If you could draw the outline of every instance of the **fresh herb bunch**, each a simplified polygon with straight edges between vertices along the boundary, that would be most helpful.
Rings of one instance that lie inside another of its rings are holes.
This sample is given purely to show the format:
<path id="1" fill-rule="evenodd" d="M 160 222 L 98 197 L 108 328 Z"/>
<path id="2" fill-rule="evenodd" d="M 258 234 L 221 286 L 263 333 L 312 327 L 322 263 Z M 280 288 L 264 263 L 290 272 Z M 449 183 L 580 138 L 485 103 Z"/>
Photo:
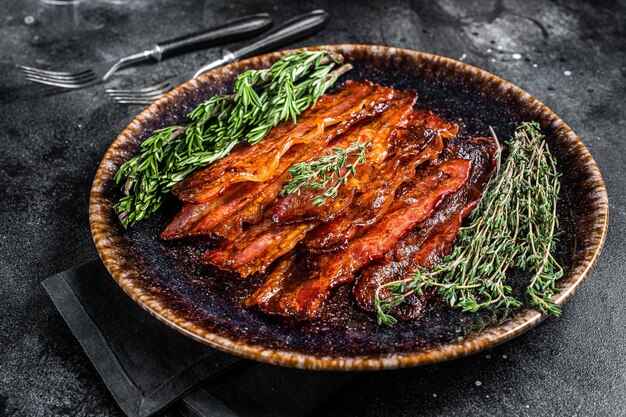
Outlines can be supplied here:
<path id="1" fill-rule="evenodd" d="M 366 162 L 366 154 L 371 144 L 370 142 L 362 143 L 358 142 L 352 142 L 348 148 L 333 148 L 333 152 L 327 151 L 325 155 L 320 157 L 313 161 L 296 163 L 289 168 L 292 179 L 286 182 L 280 192 L 280 195 L 300 194 L 303 187 L 318 190 L 326 188 L 328 184 L 333 183 L 324 193 L 314 198 L 313 203 L 314 206 L 319 206 L 324 204 L 328 198 L 333 198 L 337 196 L 339 187 L 347 183 L 349 176 L 353 176 L 356 172 L 356 168 L 358 164 L 362 164 Z M 349 158 L 355 158 L 352 163 L 347 164 Z"/>
<path id="2" fill-rule="evenodd" d="M 238 76 L 232 95 L 217 95 L 205 101 L 189 114 L 190 124 L 169 127 L 155 131 L 153 135 L 141 144 L 140 153 L 122 165 L 115 176 L 115 181 L 120 184 L 125 195 L 114 207 L 124 227 L 131 226 L 155 212 L 161 205 L 163 195 L 192 172 L 228 155 L 237 144 L 245 142 L 254 145 L 263 139 L 274 126 L 283 121 L 291 120 L 295 123 L 298 115 L 316 102 L 337 79 L 342 74 L 352 68 L 349 64 L 333 69 L 342 62 L 342 56 L 326 51 L 300 51 L 285 56 L 267 69 L 247 71 Z"/>
<path id="3" fill-rule="evenodd" d="M 470 224 L 460 230 L 457 243 L 453 251 L 442 263 L 429 270 L 420 269 L 408 278 L 388 283 L 377 288 L 375 299 L 378 323 L 390 326 L 398 322 L 390 313 L 412 293 L 421 294 L 424 288 L 434 288 L 451 306 L 467 312 L 473 312 L 490 307 L 499 308 L 515 308 L 525 304 L 537 308 L 544 314 L 561 315 L 560 307 L 550 299 L 556 293 L 555 282 L 563 276 L 563 269 L 553 257 L 556 242 L 555 235 L 558 224 L 556 209 L 560 185 L 555 160 L 551 154 L 537 123 L 523 123 L 516 130 L 513 138 L 507 142 L 509 154 L 507 159 L 489 183 L 480 202 L 470 217 Z M 519 268 L 531 274 L 532 278 L 527 288 L 524 302 L 512 296 L 512 289 L 507 283 L 507 272 L 513 268 Z M 500 151 L 497 152 L 498 166 L 500 168 Z M 380 295 L 383 290 L 387 293 L 383 300 Z"/>

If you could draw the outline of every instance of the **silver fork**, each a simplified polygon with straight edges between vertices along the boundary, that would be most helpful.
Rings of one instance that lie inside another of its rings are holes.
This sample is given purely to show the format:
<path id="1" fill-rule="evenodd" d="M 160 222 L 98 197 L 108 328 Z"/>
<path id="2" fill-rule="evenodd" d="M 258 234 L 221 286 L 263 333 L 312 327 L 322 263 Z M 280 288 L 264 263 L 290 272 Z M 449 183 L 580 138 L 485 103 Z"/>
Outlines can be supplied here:
<path id="1" fill-rule="evenodd" d="M 106 89 L 105 92 L 115 101 L 122 104 L 149 104 L 163 96 L 172 89 L 201 74 L 210 70 L 235 61 L 233 53 L 224 48 L 223 57 L 206 65 L 196 72 L 189 72 L 169 78 L 158 84 L 138 89 Z"/>
<path id="2" fill-rule="evenodd" d="M 217 27 L 183 36 L 167 41 L 158 43 L 151 49 L 126 56 L 118 59 L 105 62 L 86 69 L 75 71 L 52 71 L 26 66 L 20 66 L 29 81 L 67 89 L 78 89 L 101 83 L 109 79 L 117 70 L 142 62 L 151 60 L 155 62 L 181 53 L 235 41 L 247 37 L 253 36 L 266 30 L 273 23 L 271 18 L 268 14 L 262 13 L 247 16 L 229 21 Z"/>
<path id="3" fill-rule="evenodd" d="M 106 89 L 106 93 L 116 102 L 126 104 L 149 104 L 161 97 L 169 91 L 187 81 L 213 69 L 239 60 L 278 48 L 306 37 L 322 29 L 328 20 L 328 13 L 322 10 L 316 10 L 296 17 L 275 28 L 252 41 L 250 45 L 233 51 L 225 50 L 221 58 L 205 65 L 196 71 L 182 74 L 168 79 L 156 85 L 137 89 Z"/>

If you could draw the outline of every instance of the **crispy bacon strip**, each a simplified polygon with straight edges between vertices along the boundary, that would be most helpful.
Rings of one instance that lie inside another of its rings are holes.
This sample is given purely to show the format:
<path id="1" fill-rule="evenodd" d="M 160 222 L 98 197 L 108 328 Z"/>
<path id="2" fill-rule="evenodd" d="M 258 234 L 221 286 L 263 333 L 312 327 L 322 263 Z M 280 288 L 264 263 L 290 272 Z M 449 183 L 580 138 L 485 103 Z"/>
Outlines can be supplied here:
<path id="1" fill-rule="evenodd" d="M 339 194 L 321 206 L 313 206 L 312 201 L 315 195 L 324 190 L 303 190 L 302 194 L 283 197 L 278 199 L 278 203 L 268 208 L 268 219 L 244 232 L 237 235 L 241 229 L 240 225 L 232 226 L 230 221 L 217 232 L 229 235 L 233 241 L 236 234 L 236 241 L 232 243 L 227 241 L 218 248 L 207 252 L 203 260 L 223 269 L 237 272 L 244 277 L 257 272 L 263 272 L 275 260 L 293 248 L 312 229 L 322 220 L 339 212 L 351 203 L 356 185 L 346 183 L 340 190 Z M 378 118 L 354 127 L 351 131 L 340 137 L 332 146 L 344 148 L 352 142 L 366 138 L 372 141 L 373 155 L 369 154 L 373 165 L 366 168 L 372 169 L 377 166 L 377 159 L 383 158 L 392 142 L 391 136 L 397 125 L 403 123 L 404 119 L 410 115 L 416 94 L 410 92 L 404 94 L 387 110 Z M 292 213 L 291 220 L 301 220 L 297 222 L 290 221 L 282 224 L 276 220 L 278 216 L 283 220 L 287 217 L 287 209 Z M 243 215 L 256 217 L 260 215 L 259 210 L 252 209 Z M 364 180 L 364 176 L 357 171 L 357 180 Z M 317 152 L 314 158 L 324 154 L 324 149 Z M 276 207 L 280 208 L 282 216 L 277 215 Z M 311 214 L 302 218 L 296 216 L 303 216 L 307 211 Z M 288 223 L 295 226 L 287 227 Z M 234 216 L 242 220 L 241 216 Z"/>
<path id="2" fill-rule="evenodd" d="M 402 197 L 391 205 L 389 212 L 386 216 L 348 244 L 345 250 L 329 254 L 320 255 L 316 261 L 317 267 L 311 270 L 307 279 L 297 284 L 284 285 L 284 289 L 276 291 L 276 295 L 268 302 L 258 305 L 265 313 L 295 317 L 299 319 L 313 318 L 321 309 L 326 298 L 334 287 L 353 280 L 355 272 L 372 261 L 381 257 L 405 234 L 432 214 L 439 201 L 447 195 L 456 191 L 467 181 L 470 171 L 470 162 L 459 159 L 446 162 L 435 168 L 427 169 L 413 182 L 412 186 Z"/>
<path id="3" fill-rule="evenodd" d="M 410 233 L 403 239 L 397 243 L 393 249 L 381 259 L 373 263 L 364 269 L 358 279 L 353 289 L 353 293 L 359 307 L 367 311 L 375 311 L 374 304 L 376 290 L 380 285 L 406 277 L 418 267 L 428 268 L 442 261 L 450 251 L 457 235 L 462 221 L 462 216 L 456 212 L 452 219 L 430 226 L 425 226 Z M 418 318 L 427 300 L 432 294 L 428 292 L 414 298 L 410 304 L 401 308 L 396 312 L 396 316 L 404 318 Z M 382 299 L 387 297 L 389 292 L 383 290 L 380 295 Z"/>
<path id="4" fill-rule="evenodd" d="M 239 237 L 243 232 L 245 224 L 250 225 L 255 225 L 261 222 L 263 218 L 263 214 L 266 207 L 271 204 L 279 193 L 290 174 L 286 172 L 279 177 L 271 181 L 269 185 L 262 190 L 252 201 L 241 210 L 229 218 L 223 220 L 221 224 L 214 229 L 214 234 L 224 238 L 228 241 L 233 241 Z"/>
<path id="5" fill-rule="evenodd" d="M 400 241 L 381 259 L 373 263 L 362 271 L 353 289 L 357 303 L 363 310 L 374 311 L 374 301 L 376 289 L 383 284 L 406 277 L 415 271 L 418 267 L 429 268 L 442 261 L 450 251 L 463 220 L 469 215 L 480 199 L 485 185 L 494 167 L 495 142 L 491 139 L 477 139 L 471 140 L 460 140 L 446 141 L 445 158 L 455 158 L 461 155 L 472 162 L 472 171 L 469 179 L 462 189 L 447 198 L 434 215 Z M 396 316 L 406 319 L 415 319 L 421 314 L 428 298 L 432 295 L 430 291 L 420 296 L 415 296 L 397 310 Z M 379 295 L 383 298 L 389 294 L 386 290 Z"/>
<path id="6" fill-rule="evenodd" d="M 281 224 L 302 221 L 327 221 L 352 202 L 353 197 L 376 173 L 380 163 L 386 158 L 391 147 L 393 134 L 398 128 L 406 125 L 411 115 L 417 96 L 414 91 L 405 91 L 394 94 L 394 99 L 389 108 L 377 118 L 366 124 L 357 126 L 342 139 L 340 143 L 332 147 L 347 148 L 354 142 L 365 143 L 369 142 L 371 144 L 366 155 L 368 162 L 364 165 L 358 165 L 355 173 L 339 190 L 338 195 L 321 206 L 315 206 L 313 202 L 316 196 L 323 194 L 326 190 L 303 188 L 300 193 L 279 197 L 269 210 L 272 218 L 275 222 Z M 316 155 L 313 160 L 324 153 Z M 348 161 L 353 162 L 354 157 Z"/>
<path id="7" fill-rule="evenodd" d="M 262 220 L 264 211 L 269 205 L 275 201 L 285 182 L 289 180 L 290 174 L 284 168 L 282 175 L 271 181 L 269 185 L 260 193 L 243 209 L 228 219 L 223 219 L 220 225 L 213 231 L 217 235 L 232 240 L 238 237 L 242 232 L 244 223 L 249 224 L 257 224 Z M 354 139 L 349 132 L 323 148 L 317 151 L 312 150 L 305 155 L 300 154 L 297 160 L 305 160 L 322 155 L 333 147 L 349 146 L 349 142 Z M 329 212 L 338 212 L 347 205 L 340 202 L 341 198 L 337 198 L 327 204 L 331 203 Z M 294 160 L 289 160 L 287 166 L 291 166 Z"/>
<path id="8" fill-rule="evenodd" d="M 244 182 L 235 184 L 220 196 L 202 204 L 186 203 L 180 211 L 161 234 L 162 239 L 171 240 L 187 237 L 203 235 L 215 235 L 228 238 L 235 238 L 242 231 L 243 211 L 253 204 L 259 208 L 262 204 L 266 205 L 275 198 L 282 186 L 282 179 L 279 181 L 273 180 L 262 183 L 254 182 Z M 292 150 L 282 158 L 278 168 L 279 172 L 284 172 L 296 161 L 308 152 L 312 152 L 311 146 L 297 150 Z"/>
<path id="9" fill-rule="evenodd" d="M 284 122 L 272 129 L 266 138 L 255 146 L 241 145 L 226 157 L 197 172 L 175 187 L 173 191 L 184 202 L 204 203 L 221 194 L 234 183 L 247 181 L 262 182 L 270 180 L 276 175 L 276 170 L 283 155 L 295 145 L 310 144 L 319 148 L 347 129 L 355 123 L 370 116 L 376 107 L 385 106 L 393 96 L 393 89 L 387 88 L 368 82 L 355 82 L 347 81 L 338 93 L 321 97 L 313 108 L 300 115 L 298 123 Z"/>
<path id="10" fill-rule="evenodd" d="M 403 183 L 413 178 L 415 170 L 421 164 L 438 156 L 444 147 L 441 137 L 435 131 L 428 129 L 418 129 L 413 127 L 409 130 L 402 130 L 401 135 L 404 139 L 397 142 L 399 153 L 381 169 L 367 186 L 363 193 L 356 198 L 349 211 L 341 214 L 330 222 L 323 223 L 306 236 L 304 243 L 308 250 L 314 253 L 332 250 L 345 246 L 360 230 L 378 221 L 387 211 L 393 200 L 397 188 Z"/>
<path id="11" fill-rule="evenodd" d="M 210 250 L 204 255 L 203 260 L 225 270 L 236 271 L 244 278 L 257 272 L 263 273 L 272 262 L 293 249 L 296 244 L 304 237 L 306 233 L 314 227 L 315 223 L 303 223 L 279 226 L 275 224 L 270 220 L 265 220 L 264 222 L 249 230 L 243 238 L 218 250 Z"/>
<path id="12" fill-rule="evenodd" d="M 271 185 L 240 214 L 234 216 L 232 220 L 225 222 L 223 226 L 216 229 L 218 233 L 227 234 L 230 239 L 225 242 L 218 248 L 207 252 L 202 260 L 225 270 L 235 271 L 245 277 L 256 272 L 263 272 L 275 260 L 293 248 L 319 222 L 299 222 L 292 225 L 277 225 L 270 217 L 262 221 L 259 217 L 263 215 L 263 208 L 278 195 L 284 181 L 280 180 Z M 351 194 L 344 193 L 328 202 L 326 210 L 340 210 L 346 207 L 351 200 Z M 349 133 L 340 137 L 332 146 L 347 146 L 354 136 L 368 125 L 359 125 Z M 254 223 L 261 222 L 244 232 L 242 226 L 244 219 Z M 316 152 L 316 156 L 324 154 L 325 148 Z M 286 178 L 287 172 L 281 179 Z"/>
<path id="13" fill-rule="evenodd" d="M 256 305 L 267 305 L 281 290 L 284 284 L 295 279 L 299 271 L 294 267 L 296 262 L 296 254 L 292 252 L 279 259 L 275 267 L 274 267 L 262 286 L 257 289 L 249 298 L 244 301 L 244 305 L 248 307 L 252 307 Z"/>
<path id="14" fill-rule="evenodd" d="M 242 183 L 232 187 L 223 195 L 203 204 L 199 204 L 185 203 L 182 208 L 166 228 L 160 235 L 164 240 L 173 240 L 185 237 L 189 237 L 201 235 L 208 235 L 213 230 L 220 225 L 221 221 L 231 216 L 248 203 L 253 198 L 255 189 L 259 187 L 259 183 Z"/>
<path id="15" fill-rule="evenodd" d="M 419 110 L 416 115 L 415 120 L 412 124 L 413 126 L 418 127 L 423 130 L 431 130 L 436 132 L 444 139 L 450 139 L 456 137 L 460 127 L 455 123 L 448 122 L 436 115 L 432 111 L 426 110 Z"/>
<path id="16" fill-rule="evenodd" d="M 416 167 L 427 161 L 439 156 L 443 148 L 443 138 L 452 138 L 458 133 L 458 125 L 446 122 L 429 111 L 420 110 L 414 113 L 409 130 L 401 129 L 395 146 L 401 153 L 393 160 L 384 167 L 362 195 L 358 196 L 350 210 L 329 222 L 320 225 L 306 236 L 304 243 L 309 251 L 317 253 L 336 249 L 343 246 L 365 226 L 374 223 L 385 214 L 394 197 L 396 189 L 404 182 L 411 178 Z M 416 148 L 420 153 L 416 155 Z"/>

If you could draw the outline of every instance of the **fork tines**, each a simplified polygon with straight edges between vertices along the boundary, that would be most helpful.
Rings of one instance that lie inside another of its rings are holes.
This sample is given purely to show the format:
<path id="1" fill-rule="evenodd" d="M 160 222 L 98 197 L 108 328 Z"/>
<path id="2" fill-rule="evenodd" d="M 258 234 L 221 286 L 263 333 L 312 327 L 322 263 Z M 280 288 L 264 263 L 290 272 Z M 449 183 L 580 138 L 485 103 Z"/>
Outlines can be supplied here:
<path id="1" fill-rule="evenodd" d="M 20 65 L 20 69 L 24 72 L 26 78 L 30 81 L 41 83 L 62 88 L 83 88 L 98 81 L 96 75 L 91 69 L 73 72 L 51 71 Z"/>
<path id="2" fill-rule="evenodd" d="M 149 104 L 161 97 L 172 88 L 171 84 L 168 82 L 164 82 L 160 84 L 148 87 L 137 89 L 106 89 L 105 92 L 114 100 L 119 103 L 128 104 Z"/>

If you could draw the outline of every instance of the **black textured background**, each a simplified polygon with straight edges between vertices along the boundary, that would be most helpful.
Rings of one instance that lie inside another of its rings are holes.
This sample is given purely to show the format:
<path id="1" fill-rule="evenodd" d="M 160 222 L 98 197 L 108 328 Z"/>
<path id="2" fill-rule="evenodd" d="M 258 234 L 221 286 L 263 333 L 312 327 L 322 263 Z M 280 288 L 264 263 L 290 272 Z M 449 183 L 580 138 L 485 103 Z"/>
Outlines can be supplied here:
<path id="1" fill-rule="evenodd" d="M 89 188 L 98 164 L 108 145 L 142 107 L 122 107 L 109 102 L 99 87 L 48 97 L 29 87 L 16 69 L 17 64 L 57 67 L 98 62 L 151 45 L 152 41 L 165 39 L 247 13 L 269 11 L 278 21 L 319 6 L 333 13 L 328 29 L 300 44 L 361 43 L 385 44 L 430 52 L 462 60 L 488 70 L 524 88 L 552 108 L 579 134 L 594 156 L 606 180 L 611 207 L 609 236 L 604 251 L 590 278 L 565 307 L 562 319 L 551 319 L 509 343 L 463 360 L 419 368 L 366 374 L 318 413 L 324 415 L 402 416 L 535 415 L 626 416 L 626 297 L 625 278 L 626 191 L 626 138 L 626 1 L 455 1 L 449 0 L 344 2 L 337 0 L 301 2 L 292 1 L 92 0 L 76 6 L 50 6 L 40 0 L 2 1 L 0 17 L 0 415 L 32 416 L 45 415 L 121 415 L 108 392 L 38 283 L 48 276 L 97 256 L 90 237 L 87 210 Z M 161 64 L 126 70 L 111 85 L 147 84 L 198 66 L 217 55 L 216 49 L 165 61 Z"/>

